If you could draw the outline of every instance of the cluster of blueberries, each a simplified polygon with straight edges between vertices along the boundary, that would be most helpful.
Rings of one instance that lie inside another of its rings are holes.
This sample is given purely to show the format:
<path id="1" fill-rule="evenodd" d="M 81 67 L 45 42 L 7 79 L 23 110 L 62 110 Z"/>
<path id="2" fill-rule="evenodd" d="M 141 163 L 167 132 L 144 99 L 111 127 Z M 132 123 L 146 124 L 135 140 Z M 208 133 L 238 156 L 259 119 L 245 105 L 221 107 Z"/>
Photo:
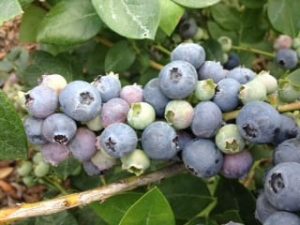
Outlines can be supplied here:
<path id="1" fill-rule="evenodd" d="M 118 76 L 112 73 L 97 78 L 91 83 L 83 81 L 74 81 L 69 83 L 60 75 L 44 75 L 39 85 L 26 93 L 26 106 L 30 115 L 25 121 L 25 129 L 29 140 L 32 144 L 41 145 L 41 152 L 45 161 L 55 166 L 71 156 L 82 162 L 85 170 L 89 175 L 97 175 L 115 165 L 120 158 L 123 168 L 140 176 L 150 165 L 150 160 L 182 160 L 187 169 L 197 176 L 203 178 L 211 178 L 219 173 L 228 178 L 238 179 L 246 177 L 253 163 L 253 159 L 248 149 L 251 144 L 272 144 L 277 146 L 274 155 L 275 167 L 269 171 L 266 177 L 264 194 L 259 197 L 257 204 L 257 217 L 262 223 L 276 225 L 282 216 L 300 224 L 300 220 L 296 215 L 278 210 L 291 211 L 300 210 L 300 191 L 297 187 L 299 180 L 300 164 L 290 161 L 300 161 L 300 156 L 297 150 L 300 142 L 296 139 L 298 128 L 294 120 L 288 116 L 279 114 L 277 110 L 265 101 L 269 95 L 276 95 L 278 88 L 277 80 L 265 70 L 257 74 L 250 69 L 242 67 L 237 67 L 230 70 L 225 69 L 219 62 L 206 60 L 206 53 L 202 46 L 192 43 L 182 43 L 171 52 L 171 62 L 164 66 L 158 77 L 149 81 L 143 88 L 136 84 L 122 87 Z M 241 109 L 235 121 L 225 122 L 222 114 L 237 109 Z"/>

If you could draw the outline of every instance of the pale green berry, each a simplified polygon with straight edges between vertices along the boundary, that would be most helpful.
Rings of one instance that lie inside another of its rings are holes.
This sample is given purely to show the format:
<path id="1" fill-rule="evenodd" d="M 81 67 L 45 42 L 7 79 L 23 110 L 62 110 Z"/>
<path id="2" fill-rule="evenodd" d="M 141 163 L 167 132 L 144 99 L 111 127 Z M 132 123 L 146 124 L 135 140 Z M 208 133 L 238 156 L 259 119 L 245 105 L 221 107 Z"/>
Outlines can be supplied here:
<path id="1" fill-rule="evenodd" d="M 165 113 L 164 116 L 168 123 L 178 130 L 188 128 L 191 124 L 193 119 L 194 111 L 193 107 L 192 106 L 189 102 L 182 100 L 171 100 L 167 105 L 165 109 Z"/>
<path id="2" fill-rule="evenodd" d="M 296 49 L 297 55 L 300 60 L 300 47 Z"/>
<path id="3" fill-rule="evenodd" d="M 33 157 L 32 159 L 34 164 L 39 164 L 40 162 L 44 162 L 44 160 L 41 152 L 37 152 Z"/>
<path id="4" fill-rule="evenodd" d="M 40 85 L 46 86 L 55 90 L 58 95 L 63 89 L 64 89 L 67 84 L 67 83 L 66 79 L 62 76 L 58 74 L 52 74 L 50 75 L 42 75 L 42 76 L 41 80 Z"/>
<path id="5" fill-rule="evenodd" d="M 18 166 L 17 171 L 17 173 L 21 176 L 28 176 L 32 170 L 32 166 L 33 167 L 31 162 L 29 161 L 24 161 Z"/>
<path id="6" fill-rule="evenodd" d="M 202 40 L 206 40 L 208 39 L 208 35 L 206 30 L 200 27 L 198 27 L 196 35 L 193 37 L 193 40 L 198 41 Z"/>
<path id="7" fill-rule="evenodd" d="M 142 150 L 136 149 L 128 155 L 124 157 L 121 158 L 122 165 L 122 169 L 134 174 L 137 176 L 139 176 L 145 172 L 150 166 L 150 161 L 146 154 Z"/>
<path id="8" fill-rule="evenodd" d="M 293 48 L 296 49 L 300 48 L 300 37 L 297 37 L 293 39 Z"/>
<path id="9" fill-rule="evenodd" d="M 130 110 L 128 112 L 127 117 L 127 121 L 129 125 L 136 129 L 141 130 L 145 129 L 145 128 L 155 120 L 155 111 L 153 107 L 149 104 L 145 102 L 139 102 L 131 104 Z"/>
<path id="10" fill-rule="evenodd" d="M 267 92 L 267 94 L 270 94 L 276 91 L 277 91 L 278 87 L 278 83 L 276 78 L 273 76 L 267 71 L 262 71 L 253 79 L 258 79 L 260 81 L 265 85 Z"/>
<path id="11" fill-rule="evenodd" d="M 31 187 L 35 185 L 35 182 L 33 177 L 31 176 L 26 176 L 22 178 L 22 182 L 28 187 Z"/>
<path id="12" fill-rule="evenodd" d="M 229 52 L 231 50 L 232 46 L 232 41 L 229 37 L 225 36 L 222 36 L 218 38 L 218 42 L 219 42 L 221 46 L 223 51 L 225 52 Z"/>
<path id="13" fill-rule="evenodd" d="M 199 101 L 207 101 L 213 98 L 215 94 L 215 91 L 217 86 L 215 82 L 211 79 L 206 79 L 208 80 L 202 80 L 197 82 L 196 88 L 194 93 L 196 97 Z"/>
<path id="14" fill-rule="evenodd" d="M 49 164 L 44 162 L 41 162 L 37 164 L 34 169 L 34 173 L 36 177 L 43 177 L 47 175 L 50 169 L 50 165 Z"/>
<path id="15" fill-rule="evenodd" d="M 102 123 L 100 115 L 98 116 L 97 116 L 93 119 L 85 123 L 88 128 L 93 131 L 100 131 L 104 128 Z"/>
<path id="16" fill-rule="evenodd" d="M 240 99 L 244 105 L 250 102 L 255 101 L 262 101 L 266 100 L 267 96 L 267 90 L 264 84 L 258 79 L 254 79 L 241 86 L 239 96 Z"/>
<path id="17" fill-rule="evenodd" d="M 104 150 L 100 149 L 102 150 L 97 151 L 95 155 L 91 158 L 91 162 L 101 171 L 103 171 L 107 170 L 111 168 L 117 163 L 116 159 L 107 154 Z"/>
<path id="18" fill-rule="evenodd" d="M 279 87 L 278 94 L 281 101 L 286 102 L 293 102 L 299 98 L 300 96 L 300 88 L 297 87 L 293 85 L 291 81 L 287 79 L 283 79 L 279 80 Z"/>
<path id="19" fill-rule="evenodd" d="M 215 140 L 215 142 L 217 146 L 223 153 L 228 154 L 234 154 L 240 152 L 244 149 L 245 145 L 245 143 L 239 132 L 237 125 L 233 124 L 229 124 L 220 128 L 216 135 Z"/>

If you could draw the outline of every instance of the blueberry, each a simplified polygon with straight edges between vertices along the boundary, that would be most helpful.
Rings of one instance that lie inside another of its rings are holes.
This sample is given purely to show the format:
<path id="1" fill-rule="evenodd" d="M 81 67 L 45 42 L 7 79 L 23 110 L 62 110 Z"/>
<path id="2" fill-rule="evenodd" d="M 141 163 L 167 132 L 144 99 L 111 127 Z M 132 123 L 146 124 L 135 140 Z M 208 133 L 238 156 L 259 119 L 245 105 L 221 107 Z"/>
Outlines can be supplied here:
<path id="1" fill-rule="evenodd" d="M 232 221 L 229 222 L 223 225 L 242 225 L 244 224 L 234 222 Z"/>
<path id="2" fill-rule="evenodd" d="M 158 121 L 151 124 L 143 131 L 142 136 L 142 146 L 145 152 L 151 159 L 160 160 L 168 160 L 173 158 L 176 154 L 179 147 L 178 144 L 178 138 L 174 128 L 173 128 L 165 122 Z"/>
<path id="3" fill-rule="evenodd" d="M 196 87 L 197 79 L 197 73 L 194 67 L 190 63 L 183 61 L 173 61 L 162 68 L 159 74 L 159 79 L 160 87 L 163 93 L 168 97 L 172 99 L 182 99 L 187 97 L 192 94 Z"/>
<path id="4" fill-rule="evenodd" d="M 37 164 L 34 169 L 34 175 L 37 177 L 43 177 L 45 176 L 49 173 L 50 169 L 50 165 L 48 163 L 44 162 L 41 162 Z"/>
<path id="5" fill-rule="evenodd" d="M 173 126 L 176 129 L 184 129 L 188 128 L 191 124 L 193 119 L 194 111 L 193 107 L 192 106 L 189 102 L 182 100 L 171 100 L 167 105 L 165 111 L 165 118 L 169 124 Z"/>
<path id="6" fill-rule="evenodd" d="M 279 131 L 275 133 L 273 144 L 277 145 L 288 139 L 295 138 L 299 133 L 299 128 L 296 123 L 292 118 L 285 115 L 280 115 L 280 126 Z M 300 161 L 299 162 L 300 164 Z"/>
<path id="7" fill-rule="evenodd" d="M 275 207 L 270 204 L 266 197 L 264 193 L 261 193 L 257 199 L 256 202 L 255 218 L 259 220 L 262 223 L 264 223 L 267 219 L 269 216 L 278 211 Z"/>
<path id="8" fill-rule="evenodd" d="M 136 150 L 132 152 L 128 155 L 121 158 L 122 165 L 122 169 L 125 170 L 126 170 L 131 173 L 133 173 L 137 176 L 139 176 L 143 174 L 150 166 L 150 161 L 145 152 L 139 149 L 136 149 Z"/>
<path id="9" fill-rule="evenodd" d="M 101 109 L 101 98 L 100 94 L 97 89 L 90 84 L 84 81 L 73 81 L 66 86 L 61 93 L 59 97 L 59 101 L 61 105 L 62 111 L 72 118 L 76 120 L 81 122 L 85 122 L 90 120 L 96 117 L 99 113 Z"/>
<path id="10" fill-rule="evenodd" d="M 244 150 L 245 144 L 245 143 L 239 132 L 237 125 L 233 124 L 227 124 L 219 129 L 217 133 L 215 138 L 215 142 L 218 147 L 223 153 L 228 154 L 235 154 Z"/>
<path id="11" fill-rule="evenodd" d="M 230 53 L 228 57 L 228 59 L 224 65 L 225 70 L 226 69 L 231 70 L 239 66 L 240 66 L 240 59 L 238 55 L 234 53 Z"/>
<path id="12" fill-rule="evenodd" d="M 296 67 L 298 63 L 298 61 L 297 52 L 291 49 L 281 49 L 277 52 L 276 57 L 276 62 L 284 68 L 287 69 L 292 69 Z"/>
<path id="13" fill-rule="evenodd" d="M 181 60 L 184 61 L 188 62 L 193 65 L 196 69 L 200 68 L 200 66 L 204 63 L 206 55 L 203 47 L 197 44 L 193 43 L 183 43 L 179 45 L 171 52 L 171 61 Z"/>
<path id="14" fill-rule="evenodd" d="M 56 143 L 47 143 L 49 144 L 42 145 L 41 150 L 44 160 L 53 166 L 56 166 L 67 159 L 70 155 L 70 152 L 67 146 Z"/>
<path id="15" fill-rule="evenodd" d="M 29 161 L 22 161 L 24 162 L 20 162 L 22 163 L 18 165 L 17 170 L 18 175 L 22 176 L 23 177 L 28 176 L 32 170 L 33 167 L 31 162 Z"/>
<path id="16" fill-rule="evenodd" d="M 278 94 L 281 101 L 288 102 L 293 102 L 297 100 L 300 96 L 300 91 L 299 87 L 295 86 L 292 82 L 291 80 L 287 79 L 280 79 L 279 82 L 279 87 Z"/>
<path id="17" fill-rule="evenodd" d="M 268 172 L 266 176 L 264 185 L 266 197 L 271 204 L 280 210 L 291 211 L 300 211 L 300 191 L 299 187 L 300 177 L 300 164 L 295 162 L 285 162 L 279 164 L 274 167 Z"/>
<path id="18" fill-rule="evenodd" d="M 221 64 L 219 63 L 221 62 L 209 61 L 205 61 L 198 71 L 198 76 L 199 80 L 211 79 L 216 83 L 225 78 L 225 73 Z"/>
<path id="19" fill-rule="evenodd" d="M 75 122 L 69 117 L 64 114 L 60 113 L 55 113 L 45 119 L 43 123 L 42 132 L 43 136 L 50 142 L 57 143 L 65 145 L 72 139 L 76 132 L 77 127 Z"/>
<path id="20" fill-rule="evenodd" d="M 202 178 L 209 178 L 216 175 L 221 170 L 223 163 L 223 157 L 220 151 L 212 141 L 205 139 L 198 139 L 193 141 L 186 145 L 182 152 L 182 159 L 186 168 L 190 171 L 195 175 Z"/>
<path id="21" fill-rule="evenodd" d="M 137 102 L 139 103 L 135 103 L 131 104 L 131 106 L 127 116 L 127 120 L 129 125 L 136 129 L 141 130 L 145 129 L 145 128 L 155 120 L 155 111 L 153 107 L 149 104 L 145 102 Z"/>
<path id="22" fill-rule="evenodd" d="M 196 88 L 194 94 L 195 92 L 195 97 L 200 101 L 207 101 L 213 98 L 214 97 L 217 85 L 215 83 L 212 79 L 205 79 L 207 80 L 202 80 L 197 82 Z"/>
<path id="23" fill-rule="evenodd" d="M 273 46 L 275 50 L 283 49 L 287 49 L 291 48 L 293 44 L 293 40 L 290 36 L 286 35 L 280 35 L 275 41 Z"/>
<path id="24" fill-rule="evenodd" d="M 276 212 L 270 216 L 268 218 L 263 224 L 264 225 L 299 225 L 300 223 L 300 218 L 295 214 L 287 212 L 281 211 L 277 212 Z"/>
<path id="25" fill-rule="evenodd" d="M 129 85 L 125 86 L 121 89 L 120 96 L 123 99 L 130 105 L 133 103 L 140 102 L 144 101 L 143 100 L 143 90 L 141 86 L 136 84 L 132 84 L 134 85 Z"/>
<path id="26" fill-rule="evenodd" d="M 217 85 L 216 92 L 216 93 L 213 99 L 213 102 L 218 105 L 220 109 L 224 112 L 232 111 L 233 110 L 237 107 L 239 103 L 239 99 L 238 95 L 239 95 L 240 86 L 241 86 L 239 82 L 233 79 L 229 78 L 227 78 L 220 80 Z"/>
<path id="27" fill-rule="evenodd" d="M 100 115 L 98 117 L 97 115 L 94 119 L 90 120 L 89 121 L 85 123 L 88 128 L 93 131 L 100 131 L 104 128 L 102 123 Z"/>
<path id="28" fill-rule="evenodd" d="M 48 87 L 40 85 L 32 89 L 32 90 L 25 94 L 26 103 L 25 101 L 25 103 L 29 114 L 37 118 L 43 119 L 55 112 L 58 106 L 58 97 L 55 91 L 55 90 L 52 89 Z"/>
<path id="29" fill-rule="evenodd" d="M 194 110 L 194 117 L 192 123 L 191 128 L 194 134 L 195 135 L 202 138 L 210 138 L 214 136 L 219 128 L 221 127 L 222 121 L 222 113 L 220 109 L 215 103 L 208 101 L 206 102 L 202 102 L 196 105 L 195 109 Z"/>
<path id="30" fill-rule="evenodd" d="M 159 83 L 159 79 L 157 78 L 153 78 L 155 79 L 150 80 L 145 86 L 143 91 L 144 101 L 150 104 L 154 107 L 156 114 L 160 117 L 164 115 L 165 107 L 170 100 L 163 94 L 160 88 Z"/>
<path id="31" fill-rule="evenodd" d="M 254 78 L 256 74 L 250 69 L 242 67 L 237 67 L 229 71 L 229 73 L 227 75 L 228 78 L 231 78 L 237 80 L 239 83 L 244 84 L 248 82 Z"/>
<path id="32" fill-rule="evenodd" d="M 114 98 L 107 101 L 107 102 L 103 104 L 101 112 L 101 120 L 103 127 L 106 127 L 114 123 L 126 122 L 127 114 L 129 110 L 129 106 L 127 102 L 124 100 L 120 98 Z"/>
<path id="33" fill-rule="evenodd" d="M 104 76 L 100 76 L 92 83 L 97 89 L 100 92 L 102 101 L 105 102 L 113 98 L 115 98 L 119 97 L 121 89 L 121 83 L 119 79 L 118 75 L 112 73 Z"/>
<path id="34" fill-rule="evenodd" d="M 178 152 L 180 149 L 180 151 L 184 149 L 187 144 L 193 140 L 193 137 L 191 133 L 184 131 L 183 132 L 182 130 L 177 132 L 178 142 L 178 147 L 179 145 Z"/>
<path id="35" fill-rule="evenodd" d="M 293 39 L 293 48 L 295 49 L 299 49 L 300 47 L 300 36 L 299 36 Z"/>
<path id="36" fill-rule="evenodd" d="M 263 83 L 266 88 L 267 92 L 267 94 L 270 94 L 276 91 L 277 91 L 278 87 L 278 83 L 276 78 L 274 76 L 270 75 L 270 73 L 266 71 L 262 71 L 254 78 L 257 79 Z"/>
<path id="37" fill-rule="evenodd" d="M 183 21 L 179 26 L 179 32 L 182 38 L 185 39 L 193 38 L 197 33 L 198 27 L 196 23 L 195 19 L 191 18 Z"/>
<path id="38" fill-rule="evenodd" d="M 291 138 L 293 139 L 288 139 L 283 142 L 276 147 L 274 152 L 273 159 L 274 163 L 277 164 L 285 162 L 295 162 L 300 163 L 300 139 L 298 138 Z"/>
<path id="39" fill-rule="evenodd" d="M 43 135 L 42 132 L 43 120 L 32 117 L 29 117 L 25 120 L 24 125 L 24 126 L 27 137 L 31 144 L 38 145 L 46 144 L 47 142 L 47 141 Z"/>
<path id="40" fill-rule="evenodd" d="M 239 128 L 240 133 L 242 137 L 252 143 L 270 143 L 273 141 L 275 134 L 279 131 L 280 127 L 280 114 L 270 105 L 264 102 L 258 101 L 253 102 L 249 103 L 242 108 L 236 120 L 236 123 Z"/>
<path id="41" fill-rule="evenodd" d="M 84 162 L 83 163 L 83 168 L 87 175 L 90 176 L 96 176 L 101 174 L 101 171 L 90 161 L 86 161 Z"/>
<path id="42" fill-rule="evenodd" d="M 230 38 L 226 36 L 222 36 L 218 38 L 218 42 L 219 42 L 221 46 L 223 51 L 225 52 L 229 52 L 231 50 L 232 46 L 232 42 L 231 38 Z"/>
<path id="43" fill-rule="evenodd" d="M 247 175 L 250 170 L 253 163 L 253 159 L 251 154 L 247 151 L 243 151 L 236 154 L 230 155 L 225 155 L 222 170 L 222 174 L 227 178 L 235 179 L 239 179 L 243 178 Z"/>
<path id="44" fill-rule="evenodd" d="M 67 84 L 67 83 L 66 79 L 62 76 L 58 74 L 52 74 L 50 75 L 42 75 L 41 82 L 40 80 L 40 85 L 46 86 L 55 90 L 58 95 L 63 89 L 64 89 Z"/>
<path id="45" fill-rule="evenodd" d="M 101 133 L 100 138 L 100 146 L 111 156 L 116 158 L 120 158 L 128 154 L 136 149 L 137 144 L 138 140 L 136 132 L 129 126 L 123 123 L 114 123 L 105 128 L 103 132 Z"/>
<path id="46" fill-rule="evenodd" d="M 107 154 L 103 149 L 98 150 L 100 151 L 95 152 L 97 153 L 91 158 L 91 161 L 98 170 L 102 172 L 107 170 L 111 168 L 117 163 L 116 159 Z"/>
<path id="47" fill-rule="evenodd" d="M 40 162 L 44 161 L 43 158 L 42 153 L 40 152 L 36 152 L 38 153 L 35 153 L 32 159 L 33 163 L 36 164 L 40 163 Z"/>
<path id="48" fill-rule="evenodd" d="M 247 83 L 242 85 L 240 89 L 239 96 L 240 99 L 244 105 L 250 102 L 255 101 L 262 101 L 267 99 L 267 90 L 264 84 L 258 79 L 253 79 Z"/>
<path id="49" fill-rule="evenodd" d="M 74 137 L 70 142 L 68 146 L 73 156 L 80 161 L 86 161 L 90 160 L 93 155 L 95 154 L 96 150 L 96 145 L 95 147 L 96 141 L 96 136 L 93 132 L 86 128 L 79 128 L 76 133 Z"/>

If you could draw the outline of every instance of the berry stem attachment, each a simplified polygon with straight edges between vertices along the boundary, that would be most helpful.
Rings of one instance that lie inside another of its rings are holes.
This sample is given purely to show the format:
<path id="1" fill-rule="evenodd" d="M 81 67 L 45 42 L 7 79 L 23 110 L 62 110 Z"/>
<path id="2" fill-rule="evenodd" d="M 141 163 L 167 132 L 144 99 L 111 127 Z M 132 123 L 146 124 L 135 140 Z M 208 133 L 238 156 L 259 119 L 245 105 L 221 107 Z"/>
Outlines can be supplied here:
<path id="1" fill-rule="evenodd" d="M 244 51 L 253 53 L 265 56 L 270 58 L 274 58 L 275 56 L 275 54 L 261 50 L 249 47 L 239 46 L 232 46 L 232 49 L 235 50 L 240 51 Z"/>
<path id="2" fill-rule="evenodd" d="M 155 45 L 153 47 L 158 50 L 167 55 L 168 56 L 172 55 L 171 54 L 171 52 L 167 49 L 161 45 L 159 44 Z"/>
<path id="3" fill-rule="evenodd" d="M 72 208 L 89 204 L 96 201 L 100 201 L 102 202 L 111 197 L 121 193 L 127 191 L 134 189 L 138 187 L 143 186 L 160 181 L 163 179 L 173 176 L 180 173 L 184 171 L 184 168 L 182 164 L 174 164 L 159 171 L 154 172 L 143 176 L 137 177 L 132 177 L 107 185 L 94 189 L 78 193 L 63 196 L 53 199 L 45 201 L 33 203 L 26 203 L 12 208 L 0 209 L 0 223 L 5 222 L 17 220 L 25 218 L 48 215 L 56 213 Z"/>
<path id="4" fill-rule="evenodd" d="M 68 194 L 68 193 L 61 184 L 56 181 L 53 179 L 46 177 L 42 178 L 47 182 L 51 184 L 53 186 L 63 194 Z"/>

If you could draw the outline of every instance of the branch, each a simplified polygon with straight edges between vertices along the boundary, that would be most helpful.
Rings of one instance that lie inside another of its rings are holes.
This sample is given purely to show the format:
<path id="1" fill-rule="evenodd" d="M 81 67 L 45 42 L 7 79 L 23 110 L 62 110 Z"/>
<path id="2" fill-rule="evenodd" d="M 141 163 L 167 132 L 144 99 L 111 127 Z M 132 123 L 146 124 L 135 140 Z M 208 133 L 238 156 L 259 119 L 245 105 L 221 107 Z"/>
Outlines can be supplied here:
<path id="1" fill-rule="evenodd" d="M 178 174 L 184 170 L 183 164 L 174 164 L 159 171 L 154 172 L 150 174 L 139 177 L 133 177 L 129 178 L 104 186 L 95 189 L 63 196 L 50 200 L 40 202 L 32 203 L 26 203 L 12 208 L 8 208 L 0 210 L 0 222 L 7 222 L 19 219 L 40 216 L 48 215 L 60 212 L 74 207 L 86 205 L 93 202 L 98 201 L 104 202 L 107 199 L 120 193 L 134 189 L 138 187 L 147 185 L 151 183 L 157 182 L 161 180 L 172 176 Z"/>

